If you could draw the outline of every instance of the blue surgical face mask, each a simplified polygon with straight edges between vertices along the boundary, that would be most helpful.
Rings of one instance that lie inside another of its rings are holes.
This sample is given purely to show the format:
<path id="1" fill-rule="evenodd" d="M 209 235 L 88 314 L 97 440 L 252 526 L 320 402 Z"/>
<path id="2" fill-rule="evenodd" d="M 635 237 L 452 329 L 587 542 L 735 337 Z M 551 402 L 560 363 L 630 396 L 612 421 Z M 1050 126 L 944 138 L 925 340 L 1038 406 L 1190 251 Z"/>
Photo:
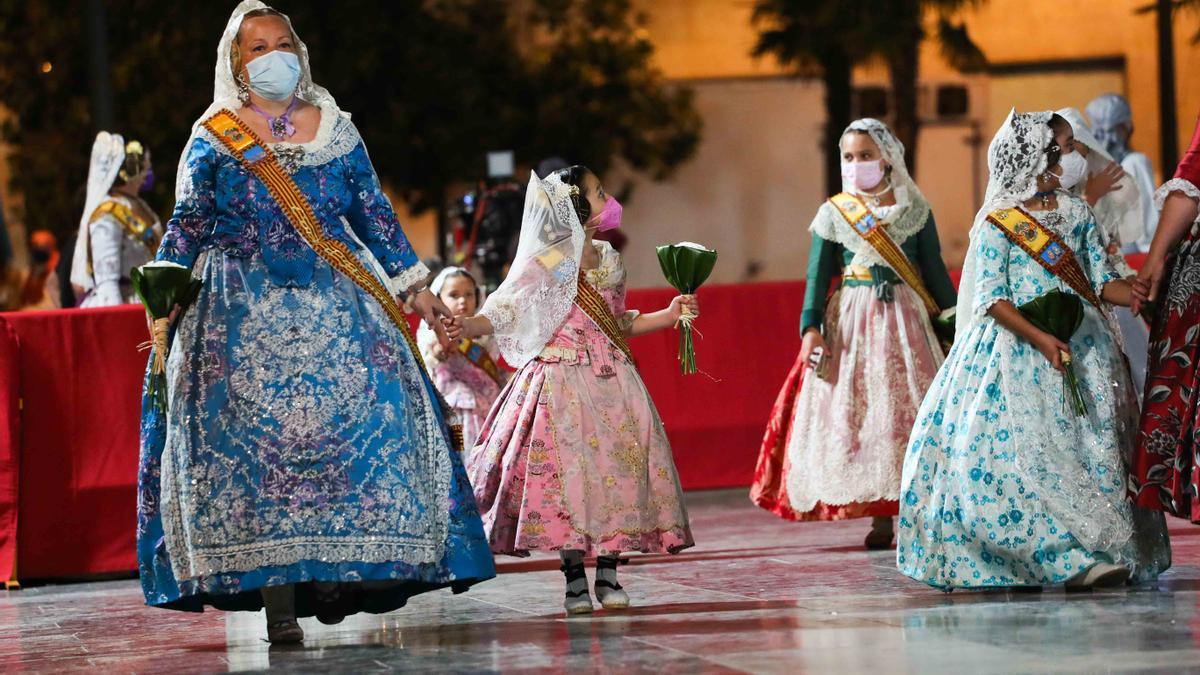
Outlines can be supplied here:
<path id="1" fill-rule="evenodd" d="M 296 54 L 280 50 L 276 50 L 247 63 L 246 67 L 249 77 L 249 87 L 256 93 L 264 98 L 274 101 L 287 100 L 295 91 L 300 79 L 300 64 Z"/>

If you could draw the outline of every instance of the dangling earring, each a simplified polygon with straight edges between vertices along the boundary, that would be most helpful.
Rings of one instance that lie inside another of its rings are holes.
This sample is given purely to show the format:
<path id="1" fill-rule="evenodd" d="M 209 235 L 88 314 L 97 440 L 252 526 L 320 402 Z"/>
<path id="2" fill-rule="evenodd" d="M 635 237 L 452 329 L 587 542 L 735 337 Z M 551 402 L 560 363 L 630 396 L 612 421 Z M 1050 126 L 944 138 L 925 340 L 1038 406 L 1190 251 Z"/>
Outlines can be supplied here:
<path id="1" fill-rule="evenodd" d="M 237 96 L 240 102 L 244 105 L 248 105 L 250 101 L 249 89 L 241 72 L 239 72 L 236 79 L 237 83 L 238 92 Z"/>

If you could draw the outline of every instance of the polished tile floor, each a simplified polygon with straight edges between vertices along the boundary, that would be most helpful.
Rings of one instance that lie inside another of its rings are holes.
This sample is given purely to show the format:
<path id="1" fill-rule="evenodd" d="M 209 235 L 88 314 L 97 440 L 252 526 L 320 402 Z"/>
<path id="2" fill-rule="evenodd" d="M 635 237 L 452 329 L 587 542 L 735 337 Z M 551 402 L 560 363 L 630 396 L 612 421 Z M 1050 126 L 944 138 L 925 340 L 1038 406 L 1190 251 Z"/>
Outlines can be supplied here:
<path id="1" fill-rule="evenodd" d="M 407 608 L 389 615 L 352 617 L 335 627 L 304 620 L 308 638 L 301 648 L 269 648 L 261 615 L 209 613 L 194 615 L 144 608 L 135 580 L 32 588 L 0 595 L 0 672 L 64 672 L 93 668 L 108 672 L 198 672 L 279 670 L 297 672 L 561 672 L 918 673 L 1103 672 L 1200 673 L 1200 528 L 1177 521 L 1173 526 L 1176 566 L 1152 587 L 1068 595 L 1055 588 L 1040 594 L 1000 592 L 940 593 L 899 576 L 890 552 L 869 553 L 861 548 L 866 522 L 791 524 L 752 507 L 742 490 L 689 494 L 689 504 L 698 547 L 678 556 L 639 556 L 620 571 L 636 607 L 567 620 L 561 612 L 561 577 L 552 558 L 501 559 L 501 576 L 460 596 L 441 591 L 416 598 Z"/>

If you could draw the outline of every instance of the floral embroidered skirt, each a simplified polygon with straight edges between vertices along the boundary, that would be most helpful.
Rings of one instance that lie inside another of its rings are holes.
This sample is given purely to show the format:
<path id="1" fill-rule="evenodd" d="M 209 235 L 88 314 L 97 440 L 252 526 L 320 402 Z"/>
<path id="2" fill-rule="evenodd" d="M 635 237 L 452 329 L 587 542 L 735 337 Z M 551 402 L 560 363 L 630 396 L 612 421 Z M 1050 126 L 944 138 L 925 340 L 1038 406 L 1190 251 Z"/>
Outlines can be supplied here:
<path id="1" fill-rule="evenodd" d="M 870 286 L 844 288 L 838 295 L 838 329 L 827 340 L 832 358 L 827 379 L 819 378 L 803 364 L 796 364 L 777 400 L 761 451 L 753 496 L 758 504 L 789 520 L 827 520 L 896 515 L 904 451 L 917 409 L 943 358 L 940 347 L 918 296 L 908 286 L 896 285 L 893 302 L 882 302 Z"/>
<path id="2" fill-rule="evenodd" d="M 1075 372 L 1080 382 L 1087 413 L 1080 417 L 1066 403 L 1063 377 L 1036 348 L 986 316 L 974 322 L 955 342 L 920 408 L 904 462 L 900 515 L 897 527 L 897 565 L 903 574 L 941 589 L 955 588 L 1054 585 L 1066 581 L 1099 561 L 1129 566 L 1138 580 L 1151 579 L 1170 565 L 1170 547 L 1162 514 L 1134 507 L 1125 495 L 1126 457 L 1136 427 L 1137 407 L 1127 368 L 1108 324 L 1101 314 L 1088 305 L 1083 322 L 1070 341 Z"/>
<path id="3" fill-rule="evenodd" d="M 1200 379 L 1197 369 L 1200 364 L 1200 234 L 1193 231 L 1181 247 L 1166 282 L 1150 340 L 1148 373 L 1140 429 L 1131 468 L 1130 490 L 1138 505 L 1164 511 L 1200 524 L 1200 446 L 1196 441 L 1200 423 L 1197 395 Z"/>
<path id="4" fill-rule="evenodd" d="M 640 376 L 632 365 L 619 357 L 608 374 L 600 375 L 587 363 L 529 361 L 511 380 L 492 409 L 467 466 L 493 552 L 522 556 L 533 550 L 580 550 L 589 555 L 613 555 L 623 552 L 676 552 L 694 545 L 682 494 L 666 433 Z"/>
<path id="5" fill-rule="evenodd" d="M 384 612 L 403 606 L 411 595 L 447 586 L 459 591 L 495 575 L 493 562 L 459 454 L 451 449 L 448 430 L 429 383 L 404 337 L 371 297 L 319 259 L 311 283 L 303 287 L 274 286 L 258 254 L 245 259 L 210 250 L 195 265 L 205 282 L 198 299 L 179 321 L 168 362 L 169 409 L 166 415 L 144 402 L 138 509 L 138 564 L 147 604 L 201 612 L 206 605 L 229 610 L 261 609 L 261 587 L 296 583 L 298 616 L 314 614 L 313 582 L 345 582 L 351 611 Z"/>

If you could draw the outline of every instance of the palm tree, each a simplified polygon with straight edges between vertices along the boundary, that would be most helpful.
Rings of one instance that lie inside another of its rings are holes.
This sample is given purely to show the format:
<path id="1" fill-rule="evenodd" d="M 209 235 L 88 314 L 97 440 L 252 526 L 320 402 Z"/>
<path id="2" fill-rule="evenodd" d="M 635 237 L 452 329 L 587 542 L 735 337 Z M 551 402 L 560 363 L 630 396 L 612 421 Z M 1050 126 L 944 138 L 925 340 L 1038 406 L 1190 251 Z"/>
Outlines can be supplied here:
<path id="1" fill-rule="evenodd" d="M 802 77 L 820 77 L 825 87 L 826 122 L 820 148 L 825 157 L 826 193 L 833 194 L 841 190 L 839 154 L 831 150 L 838 144 L 841 132 L 851 121 L 852 68 L 878 54 L 871 29 L 869 3 L 859 2 L 844 3 L 831 0 L 757 0 L 753 9 L 752 24 L 761 31 L 752 53 L 757 57 L 772 55 L 782 66 L 793 68 L 796 75 Z"/>
<path id="2" fill-rule="evenodd" d="M 887 60 L 892 89 L 893 114 L 891 124 L 893 131 L 906 148 L 906 161 L 911 174 L 916 175 L 916 152 L 920 122 L 917 107 L 919 52 L 921 42 L 928 37 L 925 30 L 925 18 L 931 14 L 937 17 L 936 37 L 943 60 L 960 72 L 977 72 L 987 68 L 987 59 L 981 50 L 971 39 L 963 23 L 954 24 L 952 18 L 962 10 L 979 5 L 983 0 L 885 0 L 868 3 L 874 6 L 876 23 L 882 30 L 876 37 L 880 55 Z"/>
<path id="3" fill-rule="evenodd" d="M 864 0 L 850 3 L 833 0 L 756 0 L 751 21 L 761 31 L 752 55 L 770 55 L 800 76 L 820 76 L 825 86 L 826 125 L 821 144 L 825 159 L 827 193 L 840 191 L 840 161 L 835 148 L 841 131 L 851 121 L 852 67 L 877 58 L 886 58 L 892 83 L 894 108 L 892 127 L 908 150 L 906 155 L 910 170 L 914 168 L 919 120 L 917 110 L 918 57 L 921 42 L 926 36 L 924 22 L 927 12 L 938 16 L 937 38 L 944 58 L 955 68 L 964 72 L 986 68 L 986 57 L 969 38 L 964 25 L 951 22 L 956 13 L 983 0 Z"/>

